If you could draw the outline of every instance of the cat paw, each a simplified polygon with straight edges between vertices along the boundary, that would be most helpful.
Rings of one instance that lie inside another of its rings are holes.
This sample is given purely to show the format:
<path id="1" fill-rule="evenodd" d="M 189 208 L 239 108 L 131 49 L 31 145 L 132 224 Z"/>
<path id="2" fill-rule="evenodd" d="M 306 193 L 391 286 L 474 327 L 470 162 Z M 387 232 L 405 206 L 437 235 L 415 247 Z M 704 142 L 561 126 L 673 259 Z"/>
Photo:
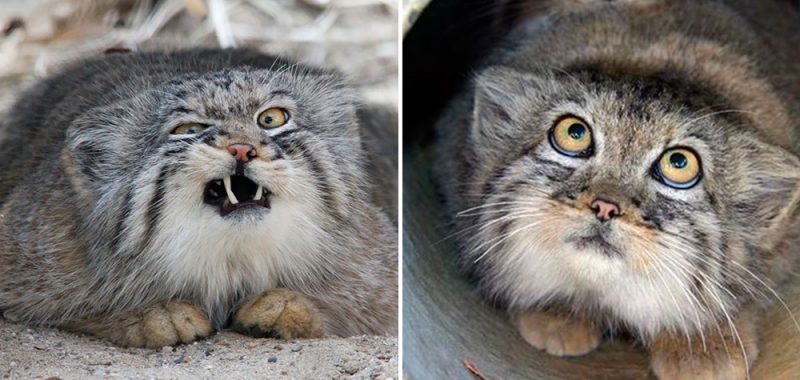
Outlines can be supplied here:
<path id="1" fill-rule="evenodd" d="M 650 361 L 651 369 L 659 380 L 669 380 L 695 379 L 704 380 L 744 380 L 749 378 L 748 370 L 758 355 L 758 349 L 753 323 L 744 316 L 740 316 L 737 321 L 737 334 L 726 333 L 714 334 L 707 334 L 703 339 L 693 335 L 689 340 L 684 336 L 674 336 L 667 334 L 663 334 L 656 339 L 650 348 Z"/>
<path id="2" fill-rule="evenodd" d="M 272 337 L 284 339 L 307 338 L 316 338 L 322 336 L 322 322 L 320 313 L 314 304 L 308 298 L 301 294 L 287 289 L 280 288 L 267 291 L 259 296 L 254 297 L 245 302 L 234 315 L 233 326 L 234 330 L 244 334 L 256 337 Z"/>
<path id="3" fill-rule="evenodd" d="M 213 331 L 211 323 L 203 311 L 198 307 L 186 302 L 175 300 L 161 303 L 127 313 L 113 319 L 92 320 L 75 323 L 68 328 L 96 335 L 106 339 L 115 344 L 126 347 L 136 347 L 157 348 L 182 343 L 188 343 L 209 336 Z"/>
<path id="4" fill-rule="evenodd" d="M 567 318 L 542 312 L 528 312 L 517 317 L 516 324 L 519 332 L 528 343 L 537 348 L 556 356 L 580 356 L 590 352 L 599 346 L 603 332 L 590 322 L 584 320 Z"/>
<path id="5" fill-rule="evenodd" d="M 699 353 L 693 354 L 686 353 L 671 356 L 665 355 L 653 355 L 651 358 L 651 367 L 658 380 L 743 380 L 748 379 L 748 369 L 740 355 L 712 357 L 703 353 Z"/>

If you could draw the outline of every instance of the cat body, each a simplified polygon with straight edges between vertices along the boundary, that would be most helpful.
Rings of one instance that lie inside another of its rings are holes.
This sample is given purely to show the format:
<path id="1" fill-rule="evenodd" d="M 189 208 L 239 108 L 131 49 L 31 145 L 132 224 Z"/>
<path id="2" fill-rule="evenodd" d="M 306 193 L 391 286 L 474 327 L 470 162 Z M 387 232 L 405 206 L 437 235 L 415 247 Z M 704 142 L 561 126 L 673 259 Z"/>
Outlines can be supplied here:
<path id="1" fill-rule="evenodd" d="M 375 133 L 359 126 L 358 114 L 368 128 L 394 129 L 390 114 L 358 106 L 355 95 L 334 72 L 306 67 L 248 50 L 205 50 L 112 54 L 82 63 L 34 86 L 14 105 L 4 123 L 6 132 L 1 151 L 0 210 L 0 307 L 8 319 L 73 328 L 105 336 L 120 344 L 156 346 L 176 339 L 154 339 L 147 328 L 121 336 L 108 336 L 120 321 L 140 320 L 142 327 L 159 318 L 171 318 L 179 333 L 180 316 L 191 315 L 196 334 L 178 333 L 179 341 L 187 341 L 224 327 L 233 316 L 233 325 L 243 331 L 287 337 L 394 333 L 396 329 L 396 229 L 386 215 L 395 206 L 371 186 L 366 171 L 380 183 L 393 175 L 383 165 L 381 173 L 366 166 L 373 159 L 361 145 L 373 144 Z M 291 313 L 266 314 L 294 307 L 298 320 L 286 320 Z M 368 148 L 370 154 L 395 154 Z"/>
<path id="2" fill-rule="evenodd" d="M 478 71 L 470 86 L 453 100 L 438 125 L 439 137 L 437 170 L 461 248 L 462 263 L 487 297 L 507 307 L 523 338 L 536 347 L 557 355 L 581 355 L 596 348 L 605 330 L 628 330 L 651 350 L 651 367 L 660 378 L 743 378 L 758 353 L 755 326 L 761 308 L 776 300 L 774 288 L 788 278 L 796 261 L 793 251 L 798 239 L 797 204 L 800 193 L 800 161 L 797 157 L 800 107 L 800 57 L 794 47 L 800 42 L 800 19 L 796 8 L 786 2 L 702 1 L 614 1 L 555 6 L 551 13 L 525 19 Z"/>

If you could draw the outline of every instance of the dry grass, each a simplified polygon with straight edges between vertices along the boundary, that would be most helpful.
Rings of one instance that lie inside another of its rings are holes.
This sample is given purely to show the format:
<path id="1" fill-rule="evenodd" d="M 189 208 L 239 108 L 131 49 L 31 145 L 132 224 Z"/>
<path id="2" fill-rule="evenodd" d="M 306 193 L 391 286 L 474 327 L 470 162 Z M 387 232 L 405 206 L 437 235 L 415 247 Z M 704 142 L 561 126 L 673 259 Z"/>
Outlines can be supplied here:
<path id="1" fill-rule="evenodd" d="M 368 101 L 396 105 L 397 101 L 397 2 L 392 0 L 99 0 L 0 0 L 0 106 L 7 106 L 20 86 L 53 72 L 62 65 L 115 48 L 137 49 L 161 46 L 250 46 L 315 65 L 334 67 L 345 73 Z"/>

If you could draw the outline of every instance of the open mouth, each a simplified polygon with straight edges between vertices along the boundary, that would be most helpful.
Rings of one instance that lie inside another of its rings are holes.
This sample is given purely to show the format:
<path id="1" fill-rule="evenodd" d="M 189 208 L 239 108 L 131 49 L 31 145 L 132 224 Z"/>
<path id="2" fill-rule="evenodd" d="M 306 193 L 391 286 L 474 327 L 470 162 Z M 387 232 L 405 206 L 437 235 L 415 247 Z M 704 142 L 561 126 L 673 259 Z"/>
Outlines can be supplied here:
<path id="1" fill-rule="evenodd" d="M 207 183 L 205 188 L 203 201 L 207 204 L 218 207 L 220 212 L 223 217 L 235 212 L 246 209 L 270 209 L 269 197 L 271 192 L 242 175 L 231 175 L 221 179 L 213 180 Z"/>

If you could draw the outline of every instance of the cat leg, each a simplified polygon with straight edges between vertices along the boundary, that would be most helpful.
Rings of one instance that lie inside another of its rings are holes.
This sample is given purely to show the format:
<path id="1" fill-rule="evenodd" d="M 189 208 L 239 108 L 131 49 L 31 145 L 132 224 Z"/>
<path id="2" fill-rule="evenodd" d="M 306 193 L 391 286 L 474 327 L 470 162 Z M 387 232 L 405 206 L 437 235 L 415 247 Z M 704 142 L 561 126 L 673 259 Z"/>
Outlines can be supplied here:
<path id="1" fill-rule="evenodd" d="M 719 321 L 720 329 L 712 328 L 707 330 L 704 334 L 705 344 L 698 334 L 687 339 L 685 335 L 662 333 L 650 346 L 651 356 L 650 361 L 652 370 L 660 380 L 694 379 L 707 380 L 741 380 L 749 378 L 748 370 L 752 365 L 758 354 L 757 337 L 755 329 L 756 325 L 754 318 L 748 313 L 742 313 L 733 320 L 735 329 L 730 327 L 726 320 Z"/>
<path id="2" fill-rule="evenodd" d="M 568 317 L 556 313 L 543 311 L 528 311 L 514 317 L 516 326 L 521 335 L 528 343 L 537 348 L 545 351 L 552 355 L 561 356 L 577 356 L 586 354 L 597 348 L 601 341 L 603 331 L 591 321 L 578 317 Z"/>
<path id="3" fill-rule="evenodd" d="M 234 330 L 247 335 L 258 337 L 274 337 L 284 339 L 307 338 L 322 337 L 322 318 L 319 310 L 310 299 L 299 293 L 283 288 L 279 288 L 266 291 L 260 295 L 247 299 L 234 315 L 233 324 Z"/>
<path id="4" fill-rule="evenodd" d="M 211 323 L 206 315 L 200 308 L 187 302 L 178 300 L 171 300 L 128 312 L 117 316 L 91 319 L 69 323 L 62 327 L 70 330 L 87 333 L 106 339 L 117 345 L 128 347 L 137 347 L 158 348 L 179 343 L 188 343 L 209 336 L 213 331 Z"/>

